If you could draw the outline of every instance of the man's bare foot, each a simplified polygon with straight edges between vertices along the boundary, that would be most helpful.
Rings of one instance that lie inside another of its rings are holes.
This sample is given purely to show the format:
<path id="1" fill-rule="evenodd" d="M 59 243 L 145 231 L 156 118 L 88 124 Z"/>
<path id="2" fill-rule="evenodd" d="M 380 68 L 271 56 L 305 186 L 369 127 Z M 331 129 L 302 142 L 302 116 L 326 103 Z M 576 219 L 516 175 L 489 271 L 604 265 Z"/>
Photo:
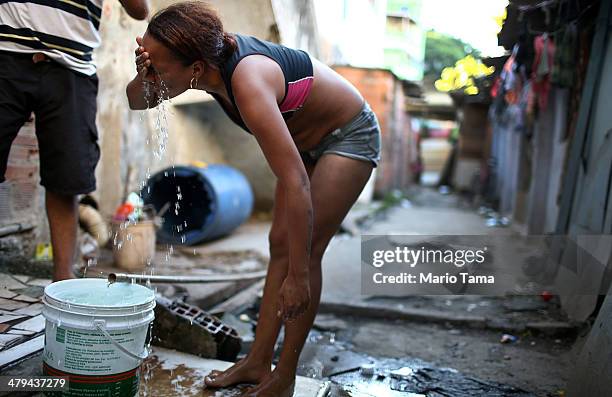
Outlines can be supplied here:
<path id="1" fill-rule="evenodd" d="M 242 383 L 250 383 L 254 384 L 258 383 L 267 375 L 271 372 L 271 368 L 270 364 L 261 363 L 256 360 L 252 363 L 248 356 L 236 362 L 236 363 L 225 371 L 213 370 L 205 377 L 204 381 L 207 386 L 217 388 L 230 386 Z"/>
<path id="2" fill-rule="evenodd" d="M 262 379 L 260 383 L 256 386 L 248 389 L 239 396 L 242 397 L 292 397 L 294 393 L 295 383 L 296 377 L 294 373 L 283 373 L 279 370 L 275 369 Z"/>

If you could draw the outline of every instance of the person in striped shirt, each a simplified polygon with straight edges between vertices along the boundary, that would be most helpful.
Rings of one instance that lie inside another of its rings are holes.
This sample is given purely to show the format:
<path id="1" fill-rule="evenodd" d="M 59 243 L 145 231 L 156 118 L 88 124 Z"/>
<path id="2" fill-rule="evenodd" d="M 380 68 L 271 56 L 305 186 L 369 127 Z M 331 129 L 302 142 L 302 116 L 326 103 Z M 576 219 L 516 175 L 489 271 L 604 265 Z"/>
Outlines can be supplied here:
<path id="1" fill-rule="evenodd" d="M 75 277 L 71 267 L 75 259 L 77 226 L 77 195 L 92 192 L 96 184 L 94 171 L 100 155 L 97 130 L 95 123 L 98 82 L 93 51 L 100 45 L 99 25 L 101 21 L 103 0 L 2 0 L 0 4 L 0 183 L 4 182 L 10 148 L 21 127 L 34 112 L 35 128 L 39 146 L 40 168 L 40 183 L 45 189 L 45 200 L 54 254 L 54 281 Z M 135 19 L 144 20 L 148 14 L 147 0 L 120 0 L 127 13 Z"/>

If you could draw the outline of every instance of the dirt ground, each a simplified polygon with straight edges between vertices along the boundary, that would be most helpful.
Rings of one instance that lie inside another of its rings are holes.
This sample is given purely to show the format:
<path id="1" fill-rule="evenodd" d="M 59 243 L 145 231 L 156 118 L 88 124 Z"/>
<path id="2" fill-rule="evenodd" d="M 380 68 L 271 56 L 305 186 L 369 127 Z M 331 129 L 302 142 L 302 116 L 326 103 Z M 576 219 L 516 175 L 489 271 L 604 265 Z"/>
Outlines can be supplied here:
<path id="1" fill-rule="evenodd" d="M 542 336 L 524 335 L 517 342 L 501 344 L 502 333 L 490 330 L 462 329 L 436 324 L 420 324 L 402 321 L 392 321 L 388 322 L 367 320 L 360 318 L 344 318 L 347 327 L 336 332 L 336 340 L 347 342 L 351 350 L 375 357 L 389 357 L 403 359 L 418 358 L 440 367 L 451 367 L 467 375 L 487 381 L 492 381 L 514 386 L 541 396 L 558 396 L 565 387 L 572 360 L 572 338 L 552 339 Z"/>

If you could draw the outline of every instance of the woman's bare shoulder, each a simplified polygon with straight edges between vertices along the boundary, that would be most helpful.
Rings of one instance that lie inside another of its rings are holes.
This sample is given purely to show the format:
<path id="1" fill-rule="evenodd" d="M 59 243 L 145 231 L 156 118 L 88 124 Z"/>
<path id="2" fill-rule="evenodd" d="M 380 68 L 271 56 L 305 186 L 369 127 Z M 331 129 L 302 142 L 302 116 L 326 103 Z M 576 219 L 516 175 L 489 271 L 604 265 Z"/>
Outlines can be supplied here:
<path id="1" fill-rule="evenodd" d="M 252 87 L 253 84 L 259 85 L 263 85 L 273 90 L 278 100 L 282 100 L 285 89 L 285 80 L 283 72 L 278 63 L 265 55 L 253 54 L 246 57 L 240 60 L 235 69 L 231 81 L 233 92 L 239 92 L 246 87 Z"/>

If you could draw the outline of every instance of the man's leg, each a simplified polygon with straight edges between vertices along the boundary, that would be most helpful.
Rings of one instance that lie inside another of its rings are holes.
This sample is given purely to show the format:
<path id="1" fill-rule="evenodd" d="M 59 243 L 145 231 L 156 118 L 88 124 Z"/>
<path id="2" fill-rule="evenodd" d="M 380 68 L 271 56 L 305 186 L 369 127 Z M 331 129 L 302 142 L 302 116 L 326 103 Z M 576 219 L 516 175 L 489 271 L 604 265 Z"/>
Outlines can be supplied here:
<path id="1" fill-rule="evenodd" d="M 76 258 L 77 232 L 78 228 L 77 195 L 92 192 L 95 188 L 95 168 L 100 155 L 95 124 L 97 84 L 97 78 L 80 75 L 54 62 L 39 63 L 41 79 L 35 110 L 36 118 L 36 133 L 39 141 L 41 172 L 41 184 L 46 188 L 46 208 L 51 235 L 54 263 L 54 281 L 75 277 L 72 270 Z"/>
<path id="2" fill-rule="evenodd" d="M 5 182 L 5 175 L 7 168 L 8 159 L 12 144 L 22 126 L 28 119 L 32 110 L 28 103 L 28 91 L 31 86 L 26 80 L 24 76 L 24 62 L 23 57 L 15 56 L 4 52 L 0 52 L 0 83 L 0 183 Z"/>
<path id="3" fill-rule="evenodd" d="M 53 281 L 58 281 L 75 277 L 72 269 L 75 258 L 78 218 L 76 196 L 70 195 L 63 195 L 51 192 L 47 189 L 46 194 L 46 208 L 51 235 L 51 239 L 53 250 L 53 260 L 54 264 Z"/>

